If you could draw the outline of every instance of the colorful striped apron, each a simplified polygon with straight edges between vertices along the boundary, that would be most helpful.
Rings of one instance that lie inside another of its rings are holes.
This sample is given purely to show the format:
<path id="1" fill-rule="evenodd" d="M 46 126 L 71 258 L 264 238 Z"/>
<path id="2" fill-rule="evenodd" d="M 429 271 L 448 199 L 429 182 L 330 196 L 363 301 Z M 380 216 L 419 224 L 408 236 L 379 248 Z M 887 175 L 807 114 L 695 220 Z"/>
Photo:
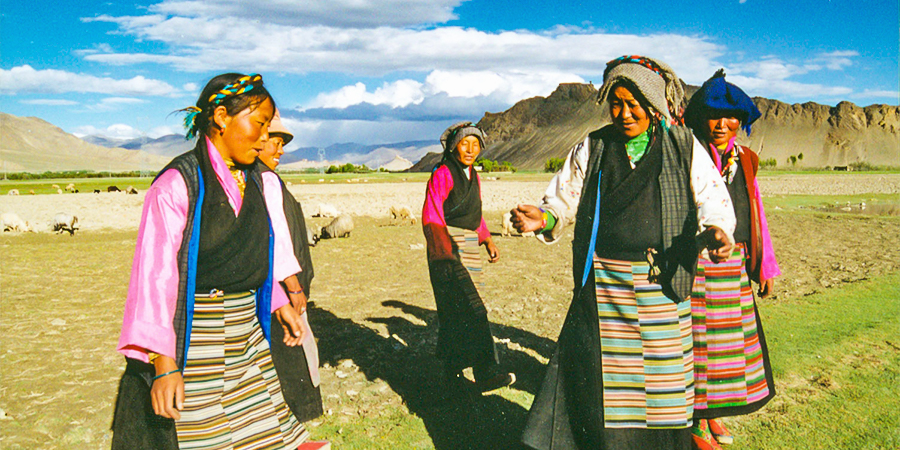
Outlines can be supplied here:
<path id="1" fill-rule="evenodd" d="M 594 256 L 594 267 L 602 358 L 604 425 L 608 428 L 633 428 L 656 429 L 687 428 L 692 422 L 694 399 L 693 367 L 690 302 L 675 303 L 664 295 L 660 285 L 648 281 L 649 263 L 605 259 Z"/>
<path id="2" fill-rule="evenodd" d="M 469 274 L 475 287 L 480 293 L 484 285 L 482 274 L 483 264 L 479 250 L 479 238 L 477 232 L 461 228 L 447 226 L 447 230 L 451 237 L 454 244 L 454 251 Z"/>
<path id="3" fill-rule="evenodd" d="M 295 449 L 308 438 L 308 433 L 291 413 L 284 401 L 267 342 L 256 318 L 256 295 L 252 292 L 196 295 L 189 348 L 184 371 L 185 401 L 180 420 L 176 421 L 179 449 L 229 450 Z"/>
<path id="4" fill-rule="evenodd" d="M 717 264 L 700 257 L 691 302 L 692 309 L 696 389 L 695 407 L 699 409 L 710 409 L 721 407 L 741 406 L 764 399 L 769 393 L 758 332 L 753 293 L 746 270 L 745 248 L 743 244 L 737 244 L 729 260 Z"/>

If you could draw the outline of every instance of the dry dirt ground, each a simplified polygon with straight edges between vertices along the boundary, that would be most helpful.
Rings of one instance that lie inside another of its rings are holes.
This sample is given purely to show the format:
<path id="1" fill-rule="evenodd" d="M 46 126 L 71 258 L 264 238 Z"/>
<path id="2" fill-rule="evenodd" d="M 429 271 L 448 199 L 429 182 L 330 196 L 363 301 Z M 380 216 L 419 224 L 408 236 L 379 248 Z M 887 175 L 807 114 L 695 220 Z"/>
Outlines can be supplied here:
<path id="1" fill-rule="evenodd" d="M 486 267 L 484 296 L 503 363 L 520 376 L 514 388 L 473 401 L 457 398 L 440 384 L 439 365 L 432 355 L 436 337 L 436 320 L 420 226 L 391 226 L 385 214 L 390 204 L 420 205 L 425 186 L 417 183 L 370 185 L 293 185 L 292 190 L 310 211 L 319 200 L 359 214 L 351 237 L 320 242 L 312 251 L 316 273 L 311 297 L 315 304 L 310 313 L 322 356 L 322 389 L 327 415 L 309 424 L 315 437 L 326 438 L 353 433 L 353 441 L 401 439 L 411 413 L 421 419 L 427 432 L 424 439 L 404 444 L 404 448 L 459 449 L 489 439 L 482 448 L 513 448 L 569 305 L 571 285 L 571 253 L 568 241 L 548 247 L 525 237 L 495 237 L 502 261 Z M 42 212 L 69 211 L 83 217 L 84 229 L 73 237 L 46 233 L 0 234 L 0 302 L 0 448 L 108 448 L 116 385 L 125 361 L 115 352 L 140 210 L 140 196 L 77 194 L 1 198 L 0 211 L 13 210 L 27 220 L 40 220 Z M 774 243 L 784 275 L 776 281 L 776 297 L 759 302 L 764 320 L 767 302 L 784 302 L 844 284 L 900 270 L 899 218 L 771 209 L 769 217 Z M 867 193 L 900 193 L 900 176 L 856 176 L 844 186 L 831 176 L 799 180 L 780 178 L 763 180 L 762 189 L 784 195 L 806 191 L 811 184 L 818 195 L 843 194 L 839 189 L 862 189 Z M 495 231 L 501 212 L 517 202 L 540 198 L 544 183 L 498 181 L 484 183 L 486 217 Z M 313 225 L 322 226 L 328 219 L 312 218 Z"/>

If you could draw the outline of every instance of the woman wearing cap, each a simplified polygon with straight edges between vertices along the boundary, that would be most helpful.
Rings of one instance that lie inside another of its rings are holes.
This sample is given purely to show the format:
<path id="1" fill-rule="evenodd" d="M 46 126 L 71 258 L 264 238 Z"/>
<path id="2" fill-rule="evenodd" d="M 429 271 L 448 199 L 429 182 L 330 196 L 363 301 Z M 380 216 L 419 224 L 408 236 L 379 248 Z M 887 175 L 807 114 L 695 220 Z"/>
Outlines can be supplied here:
<path id="1" fill-rule="evenodd" d="M 485 307 L 478 290 L 481 285 L 481 262 L 478 245 L 484 245 L 491 263 L 499 260 L 499 252 L 493 242 L 482 215 L 480 179 L 472 166 L 484 146 L 484 133 L 469 121 L 452 125 L 443 133 L 440 140 L 444 148 L 443 158 L 434 170 L 428 182 L 422 216 L 423 229 L 427 244 L 427 254 L 430 277 L 435 297 L 439 323 L 437 354 L 444 364 L 445 375 L 453 386 L 465 386 L 469 383 L 462 373 L 463 369 L 472 366 L 476 389 L 485 392 L 512 384 L 515 380 L 514 374 L 501 371 Z"/>
<path id="2" fill-rule="evenodd" d="M 298 346 L 304 337 L 303 323 L 279 282 L 301 271 L 287 236 L 278 177 L 273 173 L 261 173 L 257 157 L 263 147 L 275 106 L 259 75 L 227 74 L 211 78 L 195 105 L 186 109 L 187 137 L 200 136 L 194 149 L 176 158 L 161 171 L 146 194 L 118 348 L 128 363 L 120 383 L 113 425 L 113 449 L 295 448 L 307 439 L 308 433 L 287 407 L 268 341 L 278 335 L 286 346 Z"/>
<path id="3" fill-rule="evenodd" d="M 543 382 L 531 408 L 523 438 L 524 444 L 536 449 L 689 449 L 694 399 L 690 302 L 691 288 L 699 247 L 707 247 L 712 258 L 723 258 L 730 253 L 734 216 L 727 190 L 704 149 L 685 127 L 674 125 L 684 101 L 681 81 L 665 63 L 641 56 L 624 56 L 607 64 L 598 100 L 613 123 L 593 132 L 573 148 L 545 194 L 541 207 L 521 204 L 513 213 L 513 225 L 520 231 L 534 231 L 545 244 L 560 240 L 564 226 L 575 222 L 573 246 L 574 297 Z"/>
<path id="4" fill-rule="evenodd" d="M 749 135 L 752 123 L 760 117 L 760 112 L 749 97 L 736 85 L 726 82 L 724 71 L 720 70 L 694 94 L 685 112 L 685 121 L 704 146 L 724 179 L 735 210 L 736 222 L 734 250 L 725 262 L 716 264 L 701 255 L 691 301 L 693 322 L 695 378 L 694 440 L 697 448 L 704 450 L 721 448 L 716 444 L 731 444 L 733 440 L 730 432 L 715 418 L 747 414 L 757 410 L 767 403 L 775 394 L 765 338 L 754 300 L 750 279 L 759 284 L 759 294 L 763 299 L 772 293 L 774 279 L 780 272 L 771 243 L 756 175 L 758 168 L 758 156 L 751 150 L 734 142 L 740 128 Z"/>
<path id="5" fill-rule="evenodd" d="M 301 205 L 287 189 L 284 183 L 279 179 L 284 215 L 293 249 L 301 271 L 283 280 L 283 287 L 302 320 L 304 328 L 307 332 L 301 346 L 288 346 L 279 341 L 280 337 L 274 334 L 271 343 L 271 351 L 276 370 L 281 380 L 285 399 L 297 419 L 306 422 L 322 415 L 323 409 L 321 394 L 319 387 L 318 359 L 318 348 L 307 317 L 307 302 L 314 273 L 307 236 L 307 229 Z M 264 175 L 276 169 L 284 152 L 283 147 L 293 139 L 293 135 L 284 126 L 280 118 L 280 114 L 277 107 L 268 129 L 268 139 L 258 157 L 266 167 L 261 169 Z"/>

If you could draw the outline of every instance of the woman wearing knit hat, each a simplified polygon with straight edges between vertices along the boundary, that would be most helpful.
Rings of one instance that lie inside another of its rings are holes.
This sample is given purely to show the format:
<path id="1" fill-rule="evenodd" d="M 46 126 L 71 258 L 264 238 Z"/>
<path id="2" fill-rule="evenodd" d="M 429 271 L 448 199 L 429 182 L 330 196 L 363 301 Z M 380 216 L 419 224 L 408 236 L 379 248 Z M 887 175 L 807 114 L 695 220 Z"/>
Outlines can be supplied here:
<path id="1" fill-rule="evenodd" d="M 752 124 L 761 114 L 747 94 L 733 84 L 726 82 L 724 71 L 720 70 L 694 94 L 685 112 L 685 122 L 691 128 L 713 160 L 724 179 L 735 210 L 736 222 L 734 250 L 725 262 L 716 264 L 704 256 L 699 259 L 692 299 L 695 379 L 695 403 L 693 436 L 696 447 L 702 450 L 720 449 L 719 444 L 732 444 L 733 436 L 716 418 L 752 413 L 766 404 L 775 394 L 766 341 L 755 303 L 750 280 L 759 284 L 758 296 L 765 298 L 772 292 L 774 279 L 780 272 L 772 246 L 757 180 L 758 157 L 751 149 L 735 144 L 739 128 L 750 134 Z"/>
<path id="2" fill-rule="evenodd" d="M 499 259 L 499 252 L 492 239 L 482 215 L 480 178 L 472 166 L 484 146 L 484 135 L 481 129 L 470 122 L 462 122 L 449 127 L 439 138 L 444 148 L 443 159 L 435 168 L 428 182 L 422 215 L 423 231 L 426 239 L 429 272 L 435 298 L 439 322 L 437 356 L 443 360 L 445 374 L 450 384 L 456 387 L 466 387 L 471 384 L 462 374 L 463 368 L 472 367 L 475 380 L 473 387 L 482 393 L 512 384 L 516 376 L 501 369 L 484 305 L 479 292 L 481 281 L 481 261 L 478 244 L 485 246 L 491 264 Z"/>
<path id="3" fill-rule="evenodd" d="M 681 81 L 667 64 L 642 56 L 624 56 L 608 63 L 598 98 L 613 123 L 591 133 L 570 151 L 564 165 L 550 183 L 540 207 L 520 204 L 513 212 L 513 225 L 520 231 L 533 231 L 545 244 L 559 241 L 566 226 L 575 223 L 573 246 L 574 297 L 541 387 L 533 402 L 522 441 L 529 447 L 544 450 L 579 449 L 690 449 L 692 416 L 694 405 L 690 297 L 699 248 L 707 248 L 711 257 L 724 259 L 730 252 L 735 220 L 728 193 L 708 154 L 686 127 L 675 125 L 685 100 Z"/>

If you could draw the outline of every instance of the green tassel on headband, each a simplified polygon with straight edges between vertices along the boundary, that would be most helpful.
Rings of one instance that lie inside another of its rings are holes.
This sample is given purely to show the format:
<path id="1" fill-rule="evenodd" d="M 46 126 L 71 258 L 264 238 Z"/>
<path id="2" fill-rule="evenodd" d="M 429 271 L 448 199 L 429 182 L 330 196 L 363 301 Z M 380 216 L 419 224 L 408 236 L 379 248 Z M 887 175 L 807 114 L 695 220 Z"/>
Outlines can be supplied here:
<path id="1" fill-rule="evenodd" d="M 197 116 L 201 111 L 200 107 L 195 106 L 191 106 L 180 110 L 186 112 L 183 125 L 187 130 L 186 139 L 192 139 L 196 134 L 197 130 L 195 126 L 195 121 Z"/>

